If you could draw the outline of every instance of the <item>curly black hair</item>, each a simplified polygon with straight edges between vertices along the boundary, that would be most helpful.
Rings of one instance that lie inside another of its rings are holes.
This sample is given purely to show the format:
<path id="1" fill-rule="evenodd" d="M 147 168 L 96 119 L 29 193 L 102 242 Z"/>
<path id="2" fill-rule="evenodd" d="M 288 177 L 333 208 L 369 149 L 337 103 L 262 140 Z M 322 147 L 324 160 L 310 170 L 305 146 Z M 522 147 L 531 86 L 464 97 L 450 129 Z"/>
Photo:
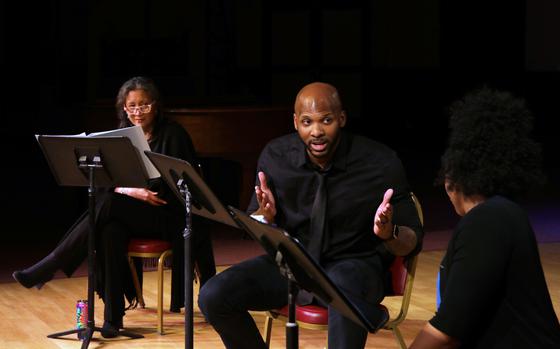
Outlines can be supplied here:
<path id="1" fill-rule="evenodd" d="M 452 105 L 450 109 L 451 114 L 449 123 L 450 133 L 447 149 L 442 157 L 442 163 L 436 183 L 443 184 L 445 179 L 449 180 L 454 189 L 458 189 L 466 195 L 480 194 L 486 197 L 501 195 L 511 198 L 515 198 L 526 193 L 535 184 L 541 184 L 544 178 L 541 168 L 541 147 L 530 137 L 533 126 L 533 115 L 528 109 L 524 100 L 513 97 L 509 92 L 499 91 L 485 87 L 467 95 Z"/>

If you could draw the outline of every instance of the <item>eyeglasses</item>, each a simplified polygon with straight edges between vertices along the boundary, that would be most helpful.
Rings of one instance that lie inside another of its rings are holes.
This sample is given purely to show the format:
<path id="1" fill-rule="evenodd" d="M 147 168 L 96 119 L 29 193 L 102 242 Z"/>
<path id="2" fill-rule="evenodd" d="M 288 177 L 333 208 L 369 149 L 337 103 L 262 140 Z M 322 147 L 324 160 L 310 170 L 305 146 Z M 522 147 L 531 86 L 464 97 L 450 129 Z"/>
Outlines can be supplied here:
<path id="1" fill-rule="evenodd" d="M 152 108 L 152 107 L 155 102 L 153 102 L 150 104 L 143 105 L 137 106 L 125 106 L 124 109 L 128 114 L 145 114 L 150 112 Z"/>

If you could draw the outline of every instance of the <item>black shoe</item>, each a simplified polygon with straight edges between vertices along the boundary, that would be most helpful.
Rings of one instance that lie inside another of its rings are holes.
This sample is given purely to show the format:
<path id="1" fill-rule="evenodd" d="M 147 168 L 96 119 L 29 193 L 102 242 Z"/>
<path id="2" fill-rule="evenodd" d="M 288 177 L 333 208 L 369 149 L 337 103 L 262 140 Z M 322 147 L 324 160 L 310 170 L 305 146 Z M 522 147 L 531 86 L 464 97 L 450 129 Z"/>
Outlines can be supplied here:
<path id="1" fill-rule="evenodd" d="M 105 320 L 101 330 L 101 335 L 105 338 L 114 338 L 118 336 L 119 334 L 119 329 L 123 328 L 122 319 L 119 323 L 119 321 L 115 322 Z"/>
<path id="2" fill-rule="evenodd" d="M 39 290 L 43 285 L 54 277 L 54 273 L 59 269 L 59 262 L 57 257 L 52 253 L 51 253 L 35 264 L 23 270 L 16 271 L 12 274 L 13 278 L 26 288 L 37 287 Z"/>
<path id="3" fill-rule="evenodd" d="M 54 275 L 52 274 L 42 276 L 38 278 L 31 275 L 25 271 L 17 271 L 13 272 L 12 277 L 19 283 L 24 287 L 29 288 L 35 287 L 40 290 L 44 285 L 44 284 L 52 279 Z"/>

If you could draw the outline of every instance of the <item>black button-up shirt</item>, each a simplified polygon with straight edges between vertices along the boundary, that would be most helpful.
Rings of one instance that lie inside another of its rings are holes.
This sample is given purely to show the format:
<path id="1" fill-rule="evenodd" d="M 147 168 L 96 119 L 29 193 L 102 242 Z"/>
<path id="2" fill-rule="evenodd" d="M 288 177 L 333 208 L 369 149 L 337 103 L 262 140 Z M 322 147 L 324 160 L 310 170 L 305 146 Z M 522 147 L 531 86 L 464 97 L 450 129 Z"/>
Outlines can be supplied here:
<path id="1" fill-rule="evenodd" d="M 326 232 L 324 237 L 321 261 L 326 262 L 343 258 L 370 256 L 380 252 L 385 262 L 390 263 L 392 257 L 373 231 L 374 216 L 386 190 L 392 188 L 394 192 L 391 202 L 394 206 L 393 222 L 398 225 L 408 226 L 416 232 L 418 245 L 413 254 L 420 250 L 423 233 L 409 189 L 401 162 L 394 151 L 384 145 L 366 138 L 342 131 L 340 141 L 326 175 L 328 196 Z M 296 132 L 273 140 L 263 149 L 258 162 L 257 171 L 263 171 L 267 178 L 267 183 L 275 196 L 277 213 L 275 223 L 300 240 L 304 246 L 308 246 L 310 215 L 317 187 L 316 169 L 308 157 L 305 145 Z M 259 208 L 254 193 L 247 212 L 254 212 Z"/>

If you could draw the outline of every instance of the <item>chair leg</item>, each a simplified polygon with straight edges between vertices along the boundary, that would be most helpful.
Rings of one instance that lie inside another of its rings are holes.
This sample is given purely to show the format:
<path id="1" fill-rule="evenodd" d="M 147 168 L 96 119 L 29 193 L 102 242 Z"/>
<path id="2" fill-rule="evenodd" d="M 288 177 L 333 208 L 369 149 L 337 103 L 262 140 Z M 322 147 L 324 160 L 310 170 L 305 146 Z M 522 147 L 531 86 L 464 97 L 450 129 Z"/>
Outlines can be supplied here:
<path id="1" fill-rule="evenodd" d="M 399 348 L 404 349 L 408 349 L 401 332 L 396 325 L 392 330 L 393 334 L 394 334 L 399 345 Z"/>
<path id="2" fill-rule="evenodd" d="M 140 285 L 137 272 L 132 257 L 128 256 L 128 261 L 132 276 L 134 286 L 136 290 L 137 297 L 138 303 L 142 306 L 140 307 L 145 308 L 145 304 L 143 296 L 142 289 Z"/>
<path id="3" fill-rule="evenodd" d="M 271 337 L 272 325 L 273 318 L 267 314 L 266 317 L 265 321 L 265 325 L 264 330 L 266 347 L 269 348 L 270 346 Z"/>
<path id="4" fill-rule="evenodd" d="M 157 307 L 157 314 L 158 320 L 157 329 L 159 334 L 162 335 L 163 333 L 163 293 L 164 273 L 163 274 L 165 260 L 172 252 L 168 250 L 161 254 L 158 260 L 158 287 L 157 294 L 158 292 Z"/>

